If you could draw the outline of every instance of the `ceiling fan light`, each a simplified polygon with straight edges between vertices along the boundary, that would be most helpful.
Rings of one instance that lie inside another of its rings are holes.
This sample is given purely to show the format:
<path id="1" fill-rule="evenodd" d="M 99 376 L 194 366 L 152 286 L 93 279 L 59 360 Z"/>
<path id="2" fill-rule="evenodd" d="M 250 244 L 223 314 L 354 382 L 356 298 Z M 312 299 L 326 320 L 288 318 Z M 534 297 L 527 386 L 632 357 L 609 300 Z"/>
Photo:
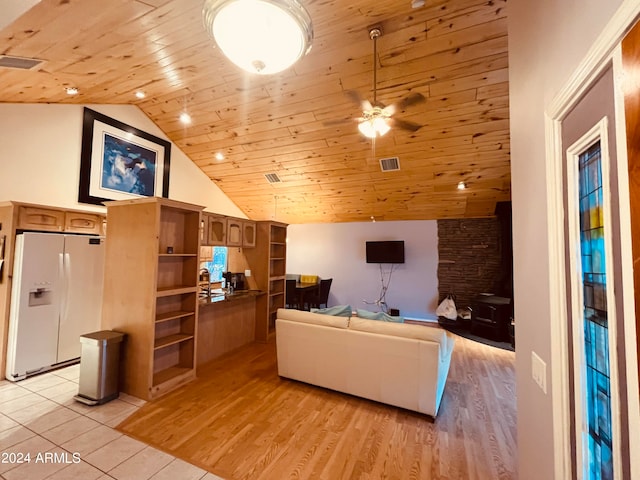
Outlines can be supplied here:
<path id="1" fill-rule="evenodd" d="M 360 123 L 359 122 L 358 128 L 361 133 L 366 137 L 368 138 L 372 138 L 372 139 L 376 137 L 376 131 L 374 125 L 373 120 L 365 120 Z"/>
<path id="2" fill-rule="evenodd" d="M 206 0 L 203 9 L 204 26 L 222 51 L 233 63 L 247 72 L 265 75 L 280 72 L 290 67 L 310 50 L 313 37 L 311 18 L 302 5 L 295 0 Z"/>
<path id="3" fill-rule="evenodd" d="M 382 136 L 386 134 L 390 129 L 390 127 L 388 123 L 385 118 L 379 117 L 378 117 L 373 120 L 375 130 L 379 136 Z"/>
<path id="4" fill-rule="evenodd" d="M 375 117 L 364 120 L 358 124 L 358 128 L 361 133 L 368 138 L 372 139 L 384 135 L 391 129 L 386 119 L 381 117 Z"/>

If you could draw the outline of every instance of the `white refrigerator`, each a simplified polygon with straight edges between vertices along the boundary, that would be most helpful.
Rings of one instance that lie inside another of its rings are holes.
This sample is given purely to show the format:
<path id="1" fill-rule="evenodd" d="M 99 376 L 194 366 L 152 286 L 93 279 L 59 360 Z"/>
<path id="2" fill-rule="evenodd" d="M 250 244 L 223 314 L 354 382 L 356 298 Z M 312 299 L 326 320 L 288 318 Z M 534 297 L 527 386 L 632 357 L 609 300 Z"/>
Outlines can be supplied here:
<path id="1" fill-rule="evenodd" d="M 16 236 L 6 369 L 6 378 L 16 381 L 61 365 L 75 363 L 81 354 L 80 336 L 100 329 L 101 320 L 105 241 L 104 237 L 27 232 Z"/>

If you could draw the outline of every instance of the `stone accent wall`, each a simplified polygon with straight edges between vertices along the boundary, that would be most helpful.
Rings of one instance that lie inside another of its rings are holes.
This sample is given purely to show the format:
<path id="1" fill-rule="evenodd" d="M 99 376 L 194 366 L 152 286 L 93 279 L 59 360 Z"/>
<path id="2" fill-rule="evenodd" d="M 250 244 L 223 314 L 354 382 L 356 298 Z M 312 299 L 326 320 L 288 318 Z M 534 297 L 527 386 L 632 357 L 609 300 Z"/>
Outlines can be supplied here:
<path id="1" fill-rule="evenodd" d="M 501 226 L 498 218 L 488 218 L 486 219 L 464 219 L 438 220 L 438 251 L 439 255 L 438 278 L 439 302 L 449 293 L 454 294 L 457 308 L 465 308 L 470 306 L 474 297 L 483 292 L 505 295 L 503 291 L 496 291 L 504 274 L 503 269 Z"/>

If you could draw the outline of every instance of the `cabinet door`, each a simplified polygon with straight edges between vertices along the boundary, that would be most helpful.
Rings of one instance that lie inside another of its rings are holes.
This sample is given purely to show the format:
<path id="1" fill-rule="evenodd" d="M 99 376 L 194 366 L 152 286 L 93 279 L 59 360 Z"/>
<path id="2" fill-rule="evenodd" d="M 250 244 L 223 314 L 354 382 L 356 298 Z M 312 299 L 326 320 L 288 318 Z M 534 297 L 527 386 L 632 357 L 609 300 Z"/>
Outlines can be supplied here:
<path id="1" fill-rule="evenodd" d="M 207 234 L 205 244 L 211 246 L 222 245 L 226 245 L 227 229 L 227 221 L 226 217 L 214 215 L 207 215 L 207 228 L 206 226 Z"/>
<path id="2" fill-rule="evenodd" d="M 31 207 L 19 207 L 19 215 L 17 229 L 34 230 L 63 231 L 64 227 L 65 212 L 61 210 L 57 210 Z"/>
<path id="3" fill-rule="evenodd" d="M 243 224 L 242 239 L 242 243 L 243 247 L 255 247 L 256 243 L 256 226 L 255 222 L 251 221 L 244 221 Z"/>
<path id="4" fill-rule="evenodd" d="M 101 234 L 103 225 L 103 216 L 96 214 L 73 212 L 65 212 L 65 225 L 64 230 L 67 232 L 95 234 Z"/>
<path id="5" fill-rule="evenodd" d="M 229 218 L 227 222 L 227 246 L 235 246 L 242 247 L 242 221 L 237 219 L 233 219 Z"/>
<path id="6" fill-rule="evenodd" d="M 207 215 L 203 213 L 201 216 L 199 231 L 200 235 L 200 246 L 204 246 L 208 245 L 208 215 Z"/>

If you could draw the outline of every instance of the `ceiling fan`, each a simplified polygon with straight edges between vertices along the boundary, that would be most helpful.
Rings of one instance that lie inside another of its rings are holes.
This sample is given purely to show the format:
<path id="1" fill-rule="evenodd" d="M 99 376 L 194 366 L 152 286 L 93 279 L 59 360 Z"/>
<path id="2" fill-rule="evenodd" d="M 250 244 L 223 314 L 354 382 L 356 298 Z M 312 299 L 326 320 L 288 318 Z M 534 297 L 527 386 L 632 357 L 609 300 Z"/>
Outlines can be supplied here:
<path id="1" fill-rule="evenodd" d="M 396 112 L 403 110 L 408 107 L 425 101 L 425 97 L 419 93 L 412 93 L 403 99 L 393 104 L 386 106 L 377 100 L 377 39 L 382 35 L 382 31 L 380 27 L 374 27 L 369 31 L 369 35 L 373 42 L 373 101 L 371 102 L 365 99 L 356 91 L 351 90 L 344 92 L 352 101 L 361 107 L 363 112 L 362 117 L 355 119 L 358 123 L 358 127 L 361 133 L 367 137 L 374 139 L 387 133 L 390 129 L 395 127 L 413 132 L 421 128 L 422 125 L 392 117 Z M 330 123 L 343 123 L 341 121 Z"/>

